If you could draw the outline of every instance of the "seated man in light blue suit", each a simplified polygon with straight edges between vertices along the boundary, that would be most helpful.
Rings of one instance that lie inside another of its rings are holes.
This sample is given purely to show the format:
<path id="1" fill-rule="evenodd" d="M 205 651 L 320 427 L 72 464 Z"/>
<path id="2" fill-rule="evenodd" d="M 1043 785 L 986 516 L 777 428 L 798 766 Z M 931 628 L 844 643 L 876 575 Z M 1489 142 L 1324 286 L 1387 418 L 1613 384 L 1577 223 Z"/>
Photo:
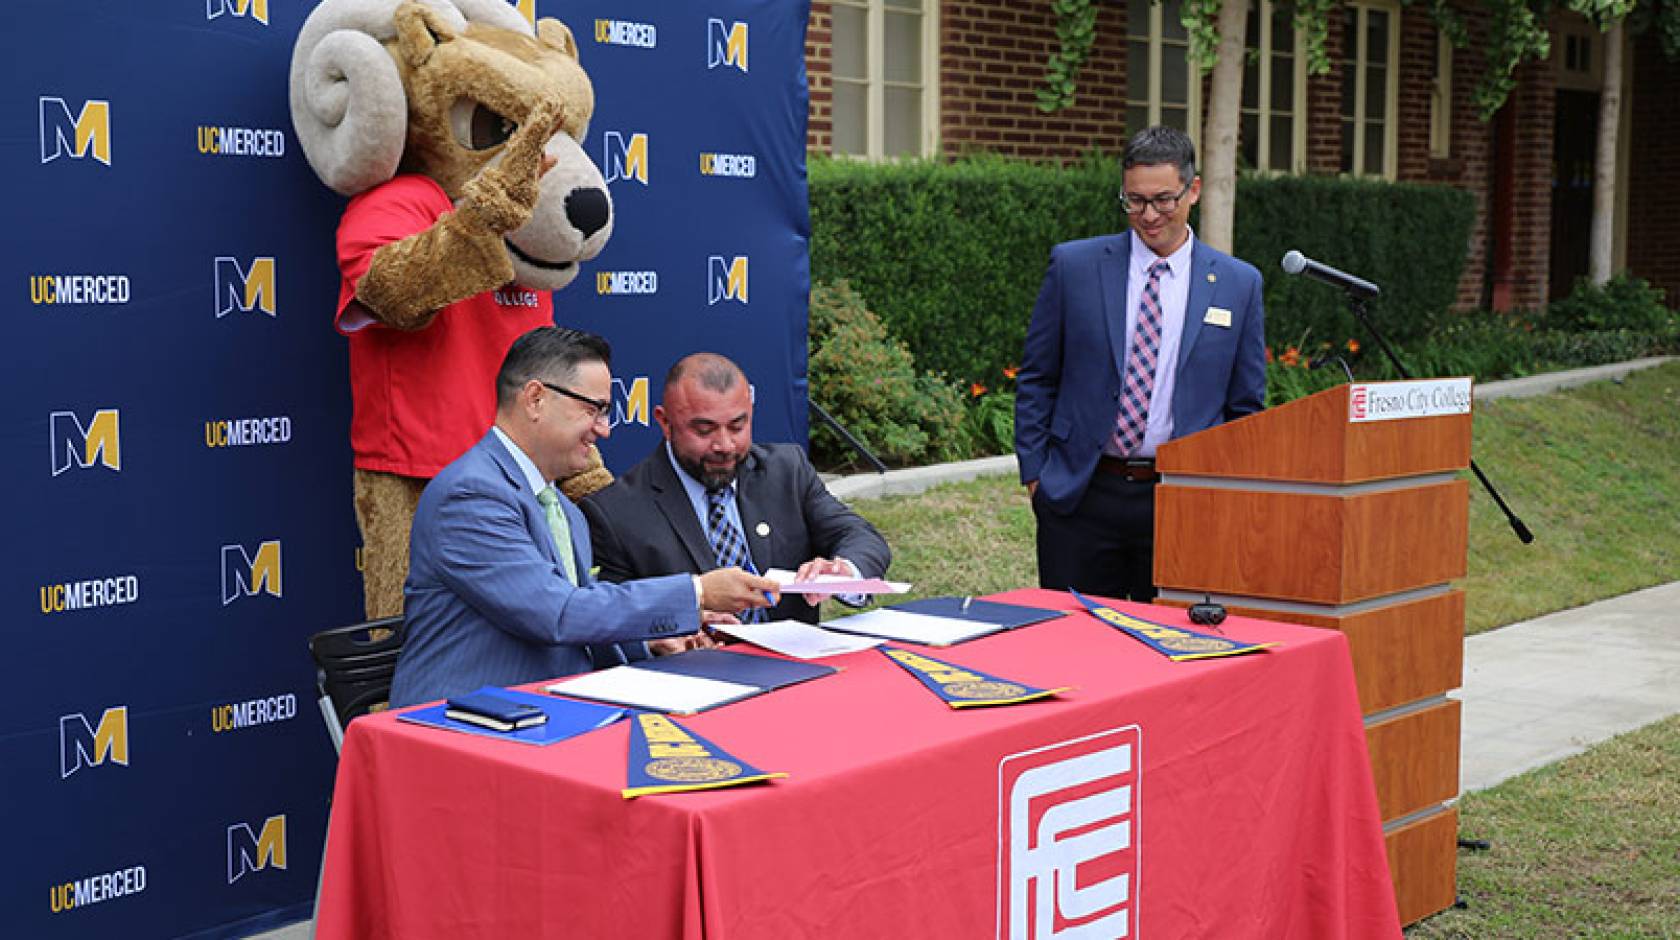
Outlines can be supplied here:
<path id="1" fill-rule="evenodd" d="M 764 606 L 776 583 L 735 568 L 610 584 L 593 581 L 589 531 L 584 516 L 549 483 L 586 469 L 593 441 L 609 434 L 610 348 L 599 336 L 557 327 L 542 327 L 515 340 L 497 376 L 498 415 L 490 433 L 436 476 L 421 495 L 412 528 L 409 572 L 404 591 L 407 637 L 398 661 L 390 701 L 394 707 L 433 700 L 491 685 L 510 685 L 552 678 L 710 642 L 699 636 L 702 610 L 731 611 Z"/>
<path id="2" fill-rule="evenodd" d="M 1187 222 L 1201 191 L 1192 142 L 1182 131 L 1156 126 L 1137 132 L 1122 157 L 1122 203 L 1131 231 L 1056 245 L 1029 324 L 1017 380 L 1016 445 L 1021 480 L 1029 490 L 1036 521 L 1040 586 L 1141 601 L 1153 600 L 1154 454 L 1158 445 L 1261 410 L 1266 392 L 1264 320 L 1261 277 L 1254 267 L 1197 241 Z"/>

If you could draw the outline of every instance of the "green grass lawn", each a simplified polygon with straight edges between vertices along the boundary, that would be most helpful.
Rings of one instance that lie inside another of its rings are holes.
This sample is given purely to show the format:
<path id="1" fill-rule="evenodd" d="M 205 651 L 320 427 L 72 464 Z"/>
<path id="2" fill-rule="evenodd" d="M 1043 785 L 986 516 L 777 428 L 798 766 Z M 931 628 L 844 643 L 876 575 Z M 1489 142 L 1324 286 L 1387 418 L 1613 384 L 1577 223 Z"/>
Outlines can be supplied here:
<path id="1" fill-rule="evenodd" d="M 1522 545 L 1472 477 L 1466 631 L 1473 633 L 1680 578 L 1680 362 L 1540 398 L 1479 403 L 1473 429 L 1475 458 L 1537 537 L 1531 545 Z M 1680 716 L 1612 740 L 1574 758 L 1466 796 L 1460 801 L 1462 834 L 1493 841 L 1486 853 L 1460 852 L 1459 887 L 1468 907 L 1429 917 L 1406 932 L 1412 938 L 1680 938 Z M 1032 514 L 1023 490 L 1010 476 L 945 486 L 916 496 L 857 501 L 855 507 L 878 526 L 895 549 L 891 577 L 914 582 L 916 595 L 983 594 L 1036 583 Z"/>
<path id="2" fill-rule="evenodd" d="M 1473 449 L 1477 462 L 1537 537 L 1532 544 L 1520 544 L 1492 502 L 1472 477 L 1467 593 L 1467 632 L 1473 633 L 1680 578 L 1680 362 L 1632 374 L 1620 383 L 1604 382 L 1543 397 L 1482 403 L 1476 407 Z M 877 525 L 894 549 L 892 578 L 914 582 L 917 595 L 981 594 L 1036 584 L 1032 514 L 1024 491 L 1013 478 L 1000 476 L 944 486 L 919 495 L 857 501 L 855 508 Z"/>
<path id="3" fill-rule="evenodd" d="M 1445 938 L 1680 938 L 1680 719 L 1679 715 L 1616 738 L 1571 759 L 1513 778 L 1494 788 L 1465 795 L 1460 802 L 1462 835 L 1491 841 L 1489 851 L 1460 851 L 1458 886 L 1465 908 L 1445 911 L 1419 922 L 1406 932 L 1414 940 Z"/>

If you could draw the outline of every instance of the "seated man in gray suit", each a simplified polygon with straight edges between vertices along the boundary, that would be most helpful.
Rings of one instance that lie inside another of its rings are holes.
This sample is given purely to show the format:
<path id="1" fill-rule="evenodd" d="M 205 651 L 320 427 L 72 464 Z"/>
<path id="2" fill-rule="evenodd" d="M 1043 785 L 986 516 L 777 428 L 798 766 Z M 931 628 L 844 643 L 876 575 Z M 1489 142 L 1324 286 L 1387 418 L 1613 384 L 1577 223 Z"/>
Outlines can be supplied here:
<path id="1" fill-rule="evenodd" d="M 826 573 L 857 577 L 882 577 L 892 558 L 886 542 L 872 526 L 829 493 L 800 447 L 787 444 L 752 444 L 752 394 L 743 372 L 733 361 L 713 353 L 695 353 L 677 362 L 667 374 L 661 402 L 653 412 L 666 438 L 655 451 L 612 484 L 582 501 L 602 579 L 617 581 L 683 572 L 697 573 L 737 564 L 750 571 L 793 569 L 801 581 Z M 817 621 L 817 595 L 805 599 L 785 597 L 767 618 Z M 761 612 L 743 611 L 742 620 L 766 619 Z"/>
<path id="2" fill-rule="evenodd" d="M 590 444 L 609 433 L 610 348 L 599 336 L 557 327 L 542 327 L 515 340 L 497 375 L 498 411 L 492 431 L 425 486 L 412 527 L 410 569 L 404 589 L 408 635 L 398 661 L 390 699 L 392 706 L 419 703 L 493 685 L 510 685 L 566 675 L 710 641 L 682 639 L 699 631 L 701 610 L 734 611 L 765 605 L 776 584 L 736 567 L 615 584 L 598 583 L 591 576 L 591 543 L 586 519 L 549 482 L 581 471 L 589 461 Z"/>

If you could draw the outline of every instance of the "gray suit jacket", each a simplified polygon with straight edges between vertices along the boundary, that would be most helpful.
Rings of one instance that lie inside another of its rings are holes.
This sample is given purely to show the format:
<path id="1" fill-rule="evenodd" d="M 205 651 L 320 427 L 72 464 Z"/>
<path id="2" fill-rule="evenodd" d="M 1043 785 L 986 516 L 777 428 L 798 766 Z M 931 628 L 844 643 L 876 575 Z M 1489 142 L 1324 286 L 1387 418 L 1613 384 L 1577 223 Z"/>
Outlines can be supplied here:
<path id="1" fill-rule="evenodd" d="M 874 527 L 830 494 L 801 449 L 792 444 L 753 445 L 738 474 L 735 495 L 752 559 L 760 573 L 774 567 L 793 569 L 813 557 L 843 557 L 853 562 L 863 577 L 883 577 L 892 559 L 889 547 Z M 652 453 L 608 487 L 585 499 L 580 506 L 589 520 L 594 553 L 603 580 L 618 581 L 679 572 L 702 573 L 718 567 L 703 528 L 661 441 Z M 771 614 L 774 619 L 799 619 L 815 623 L 818 611 L 798 596 L 786 596 Z"/>
<path id="2" fill-rule="evenodd" d="M 689 575 L 618 584 L 594 583 L 588 523 L 568 500 L 560 500 L 569 522 L 580 586 L 566 580 L 545 515 L 515 461 L 494 434 L 488 434 L 429 483 L 418 504 L 411 535 L 410 568 L 404 591 L 407 637 L 399 658 L 391 696 L 392 706 L 415 704 L 470 691 L 485 685 L 511 685 L 578 673 L 623 661 L 625 655 L 613 644 L 624 643 L 638 655 L 641 641 L 693 633 L 700 622 Z"/>

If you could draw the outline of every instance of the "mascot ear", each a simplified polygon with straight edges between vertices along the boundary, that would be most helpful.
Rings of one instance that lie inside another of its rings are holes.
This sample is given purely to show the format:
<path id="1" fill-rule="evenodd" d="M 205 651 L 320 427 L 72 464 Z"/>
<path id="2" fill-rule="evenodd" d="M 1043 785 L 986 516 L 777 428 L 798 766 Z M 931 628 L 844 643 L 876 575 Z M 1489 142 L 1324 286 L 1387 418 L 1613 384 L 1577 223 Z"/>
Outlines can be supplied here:
<path id="1" fill-rule="evenodd" d="M 572 33 L 564 23 L 552 18 L 540 18 L 536 25 L 537 37 L 542 44 L 576 60 L 578 59 L 578 48 Z"/>
<path id="2" fill-rule="evenodd" d="M 397 44 L 404 61 L 412 68 L 417 68 L 424 64 L 438 45 L 454 40 L 457 32 L 431 9 L 417 2 L 410 0 L 397 8 L 393 18 L 397 33 Z"/>

